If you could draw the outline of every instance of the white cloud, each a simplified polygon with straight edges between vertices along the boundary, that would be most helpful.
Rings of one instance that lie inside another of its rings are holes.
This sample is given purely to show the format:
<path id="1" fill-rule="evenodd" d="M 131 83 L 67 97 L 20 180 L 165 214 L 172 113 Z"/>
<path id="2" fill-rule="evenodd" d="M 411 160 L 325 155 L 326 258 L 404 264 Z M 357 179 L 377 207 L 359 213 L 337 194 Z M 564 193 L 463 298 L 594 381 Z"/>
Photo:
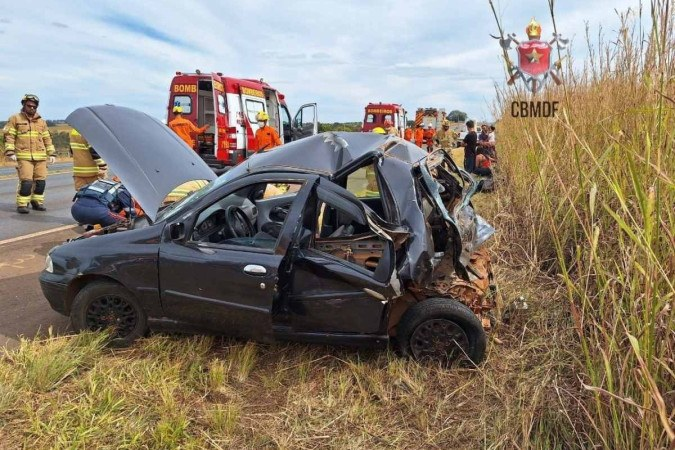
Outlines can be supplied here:
<path id="1" fill-rule="evenodd" d="M 35 91 L 41 98 L 40 112 L 47 118 L 64 118 L 71 110 L 86 104 L 115 103 L 143 110 L 159 118 L 164 118 L 170 81 L 175 71 L 219 71 L 231 76 L 264 79 L 284 92 L 292 110 L 309 101 L 317 101 L 322 121 L 360 121 L 366 103 L 376 101 L 401 103 L 410 111 L 431 106 L 465 110 L 471 117 L 488 117 L 496 83 L 505 82 L 498 44 L 488 35 L 497 31 L 487 0 L 467 5 L 443 0 L 325 0 L 321 2 L 312 0 L 243 2 L 231 0 L 178 2 L 174 0 L 161 2 L 72 0 L 54 8 L 50 0 L 34 0 L 28 4 L 8 3 L 0 13 L 0 120 L 17 111 L 22 94 Z M 584 56 L 583 36 L 586 20 L 593 28 L 602 23 L 606 31 L 618 28 L 615 10 L 638 4 L 637 0 L 593 1 L 572 0 L 556 5 L 556 19 L 560 33 L 575 38 L 575 59 Z M 532 15 L 538 18 L 548 36 L 552 29 L 547 0 L 495 1 L 505 31 L 524 36 L 523 30 Z"/>

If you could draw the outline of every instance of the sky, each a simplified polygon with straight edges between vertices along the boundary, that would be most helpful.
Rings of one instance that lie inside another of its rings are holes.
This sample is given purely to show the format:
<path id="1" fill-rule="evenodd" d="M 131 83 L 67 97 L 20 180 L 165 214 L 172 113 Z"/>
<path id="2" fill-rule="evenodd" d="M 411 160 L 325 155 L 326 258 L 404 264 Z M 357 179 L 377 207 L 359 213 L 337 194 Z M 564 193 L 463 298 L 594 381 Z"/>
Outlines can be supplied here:
<path id="1" fill-rule="evenodd" d="M 0 121 L 19 111 L 21 97 L 28 92 L 40 96 L 39 112 L 46 119 L 63 119 L 77 107 L 96 104 L 114 104 L 141 110 L 161 120 L 165 119 L 170 83 L 176 71 L 218 72 L 237 78 L 262 78 L 285 95 L 291 114 L 304 103 L 318 102 L 320 122 L 357 122 L 363 119 L 364 107 L 369 102 L 400 103 L 410 112 L 421 106 L 466 111 L 472 119 L 491 120 L 496 86 L 506 84 L 500 46 L 490 35 L 499 33 L 488 0 L 466 1 L 444 0 L 260 0 L 256 1 L 202 0 L 187 1 L 33 0 L 28 3 L 7 2 L 0 11 Z M 559 33 L 572 40 L 572 57 L 581 62 L 586 53 L 585 26 L 595 36 L 600 26 L 608 37 L 619 27 L 618 11 L 639 6 L 639 0 L 556 0 L 554 6 Z M 542 25 L 542 39 L 551 37 L 553 29 L 547 0 L 493 0 L 505 32 L 526 40 L 524 29 L 533 16 Z"/>

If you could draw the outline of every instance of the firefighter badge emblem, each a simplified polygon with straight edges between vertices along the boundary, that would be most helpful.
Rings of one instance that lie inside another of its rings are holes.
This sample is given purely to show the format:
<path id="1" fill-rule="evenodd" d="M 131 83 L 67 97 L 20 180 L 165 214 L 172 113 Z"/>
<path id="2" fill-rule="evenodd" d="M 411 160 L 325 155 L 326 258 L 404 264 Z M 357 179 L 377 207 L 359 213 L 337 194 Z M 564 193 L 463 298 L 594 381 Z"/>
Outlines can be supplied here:
<path id="1" fill-rule="evenodd" d="M 510 77 L 506 83 L 511 85 L 520 78 L 531 92 L 536 93 L 549 77 L 557 84 L 562 83 L 558 72 L 561 68 L 561 58 L 552 64 L 552 53 L 555 45 L 558 50 L 566 49 L 569 39 L 562 39 L 561 35 L 554 33 L 551 41 L 540 41 L 542 28 L 533 18 L 526 28 L 526 33 L 529 41 L 519 42 L 514 32 L 504 37 L 491 36 L 498 39 L 504 53 Z M 518 65 L 513 64 L 509 56 L 509 52 L 515 43 L 518 60 Z"/>

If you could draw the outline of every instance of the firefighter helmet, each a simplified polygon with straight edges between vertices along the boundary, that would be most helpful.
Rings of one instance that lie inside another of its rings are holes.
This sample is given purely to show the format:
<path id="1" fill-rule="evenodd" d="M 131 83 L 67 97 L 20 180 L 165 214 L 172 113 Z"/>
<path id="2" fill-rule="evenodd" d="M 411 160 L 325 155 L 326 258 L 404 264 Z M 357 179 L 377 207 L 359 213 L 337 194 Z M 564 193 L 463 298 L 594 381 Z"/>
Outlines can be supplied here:
<path id="1" fill-rule="evenodd" d="M 382 134 L 386 134 L 386 131 L 381 127 L 375 127 L 372 131 L 373 133 Z"/>
<path id="2" fill-rule="evenodd" d="M 176 105 L 178 106 L 174 106 L 173 111 L 173 113 L 182 113 L 183 111 L 182 106 Z"/>
<path id="3" fill-rule="evenodd" d="M 25 94 L 22 99 L 21 102 L 22 106 L 23 105 L 28 101 L 30 100 L 33 101 L 38 105 L 39 105 L 39 99 L 37 95 L 31 94 Z"/>
<path id="4" fill-rule="evenodd" d="M 269 115 L 264 111 L 259 111 L 256 116 L 256 119 L 259 121 L 265 121 L 269 120 Z"/>

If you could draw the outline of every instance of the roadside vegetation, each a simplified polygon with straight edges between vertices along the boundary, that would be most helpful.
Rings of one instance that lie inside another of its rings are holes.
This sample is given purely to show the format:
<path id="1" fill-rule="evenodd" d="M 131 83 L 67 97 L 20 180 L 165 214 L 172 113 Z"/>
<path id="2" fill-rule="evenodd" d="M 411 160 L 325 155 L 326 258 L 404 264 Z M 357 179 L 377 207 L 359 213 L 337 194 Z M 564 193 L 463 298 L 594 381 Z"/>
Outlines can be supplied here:
<path id="1" fill-rule="evenodd" d="M 675 368 L 675 253 L 675 48 L 670 9 L 655 1 L 652 16 L 642 21 L 651 27 L 640 29 L 630 14 L 616 36 L 592 44 L 585 71 L 566 74 L 564 87 L 550 89 L 538 98 L 561 101 L 561 111 L 555 119 L 515 119 L 508 115 L 515 92 L 500 92 L 498 109 L 505 111 L 498 123 L 499 163 L 496 192 L 478 198 L 478 209 L 498 230 L 492 244 L 501 298 L 497 326 L 490 334 L 487 361 L 476 369 L 446 369 L 405 360 L 391 353 L 288 344 L 266 345 L 199 336 L 150 336 L 128 349 L 106 349 L 104 332 L 21 341 L 20 347 L 0 358 L 0 448 L 525 448 L 562 449 L 577 448 L 654 449 L 674 446 Z M 523 297 L 528 309 L 512 309 L 512 300 Z"/>
<path id="2" fill-rule="evenodd" d="M 500 213 L 497 228 L 511 241 L 524 263 L 548 275 L 561 291 L 545 302 L 554 309 L 564 305 L 566 319 L 557 328 L 572 327 L 575 338 L 563 341 L 567 362 L 563 372 L 545 389 L 559 398 L 550 409 L 566 420 L 551 422 L 552 416 L 541 416 L 539 427 L 574 436 L 577 446 L 596 445 L 603 448 L 640 449 L 672 448 L 675 443 L 675 322 L 673 308 L 675 297 L 675 49 L 672 1 L 654 1 L 641 18 L 639 10 L 622 15 L 622 25 L 617 34 L 606 39 L 588 37 L 590 51 L 582 73 L 568 73 L 563 87 L 549 90 L 535 100 L 561 100 L 562 112 L 554 119 L 516 119 L 507 113 L 515 93 L 502 91 L 500 109 L 504 112 L 498 126 L 501 177 Z"/>

